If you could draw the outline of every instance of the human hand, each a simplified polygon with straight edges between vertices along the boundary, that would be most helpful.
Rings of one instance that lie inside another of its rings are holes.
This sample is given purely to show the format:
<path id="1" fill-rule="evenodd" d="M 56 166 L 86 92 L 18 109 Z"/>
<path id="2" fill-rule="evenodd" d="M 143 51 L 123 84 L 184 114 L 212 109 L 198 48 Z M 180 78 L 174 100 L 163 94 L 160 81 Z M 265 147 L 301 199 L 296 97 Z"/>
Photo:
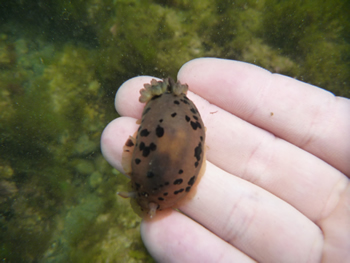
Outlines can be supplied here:
<path id="1" fill-rule="evenodd" d="M 324 90 L 282 75 L 274 74 L 253 65 L 241 62 L 220 59 L 204 58 L 188 62 L 179 70 L 178 79 L 189 86 L 188 96 L 197 106 L 207 130 L 206 136 L 207 156 L 206 170 L 197 187 L 197 191 L 193 198 L 179 207 L 180 212 L 173 210 L 158 212 L 154 220 L 143 220 L 141 227 L 142 238 L 151 255 L 160 262 L 350 262 L 350 139 L 350 100 L 336 97 Z M 144 104 L 138 103 L 139 91 L 145 83 L 149 83 L 152 77 L 144 76 L 130 79 L 121 86 L 116 96 L 115 105 L 121 116 L 108 125 L 102 135 L 101 145 L 104 156 L 116 169 L 122 171 L 121 156 L 124 143 L 137 129 L 136 119 L 140 119 Z"/>

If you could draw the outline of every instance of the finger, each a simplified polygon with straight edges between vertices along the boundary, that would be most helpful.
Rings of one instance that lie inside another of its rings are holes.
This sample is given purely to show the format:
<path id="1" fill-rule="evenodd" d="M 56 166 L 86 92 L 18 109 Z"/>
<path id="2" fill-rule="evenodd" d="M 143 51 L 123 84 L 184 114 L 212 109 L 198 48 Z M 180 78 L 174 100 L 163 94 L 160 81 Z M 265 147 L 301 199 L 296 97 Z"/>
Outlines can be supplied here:
<path id="1" fill-rule="evenodd" d="M 200 112 L 207 130 L 206 135 L 206 144 L 208 149 L 206 155 L 208 160 L 227 172 L 237 175 L 256 184 L 289 203 L 315 222 L 328 215 L 334 208 L 339 200 L 339 196 L 345 187 L 347 180 L 339 171 L 307 152 L 283 140 L 276 138 L 271 134 L 238 118 L 231 114 L 207 102 L 195 94 L 189 92 L 188 96 L 193 100 Z M 138 106 L 138 92 L 146 79 L 133 78 L 122 85 L 116 96 L 117 107 L 120 113 L 140 118 L 143 105 Z M 115 146 L 120 152 L 128 136 L 125 134 L 123 145 Z M 130 130 L 130 135 L 137 131 L 134 125 Z M 114 134 L 119 133 L 116 126 Z M 120 124 L 126 129 L 127 124 Z M 152 77 L 147 77 L 149 81 Z"/>
<path id="2" fill-rule="evenodd" d="M 140 93 L 140 89 L 144 88 L 144 83 L 150 83 L 152 79 L 158 79 L 150 76 L 139 76 L 128 80 L 122 84 L 118 91 L 116 95 L 115 102 L 115 107 L 118 113 L 122 116 L 127 116 L 132 117 L 136 119 L 140 119 L 143 109 L 146 104 L 139 102 Z"/>
<path id="3" fill-rule="evenodd" d="M 346 189 L 340 197 L 339 203 L 330 216 L 327 217 L 320 222 L 320 225 L 324 233 L 324 249 L 323 253 L 322 262 L 350 262 L 350 184 L 348 184 Z"/>
<path id="4" fill-rule="evenodd" d="M 336 97 L 329 92 L 311 85 L 277 74 L 273 74 L 259 67 L 246 63 L 229 60 L 209 58 L 194 59 L 186 64 L 179 70 L 178 79 L 190 86 L 192 91 L 212 103 L 243 119 L 276 135 L 317 156 L 346 174 L 350 177 L 350 164 L 347 159 L 350 154 L 350 142 L 347 138 L 350 131 L 350 120 L 348 116 L 350 111 L 350 103 L 348 99 Z"/>
<path id="5" fill-rule="evenodd" d="M 236 117 L 222 110 L 218 110 L 216 114 L 207 114 L 204 110 L 204 123 L 207 128 L 206 137 L 206 143 L 208 147 L 206 154 L 208 160 L 227 172 L 234 174 L 263 188 L 289 203 L 315 222 L 329 214 L 337 204 L 340 195 L 348 183 L 348 179 L 343 174 L 333 167 L 313 155 L 286 141 L 276 137 L 271 134 Z"/>
<path id="6" fill-rule="evenodd" d="M 182 214 L 173 210 L 164 211 L 164 212 L 153 220 L 143 220 L 141 226 L 141 232 L 142 238 L 149 252 L 157 262 L 233 262 L 256 262 L 240 251 L 209 231 L 199 224 Z"/>
<path id="7" fill-rule="evenodd" d="M 294 208 L 282 200 L 253 184 L 225 172 L 208 162 L 206 172 L 198 185 L 195 197 L 179 208 L 183 212 L 226 241 L 259 262 L 319 262 L 323 243 L 322 233 L 316 225 Z"/>
<path id="8" fill-rule="evenodd" d="M 136 123 L 136 119 L 128 117 L 121 117 L 116 119 L 107 125 L 103 132 L 101 136 L 101 151 L 104 157 L 113 167 L 122 172 L 124 172 L 121 161 L 122 159 L 122 154 L 123 150 L 122 149 L 126 141 L 129 137 L 131 135 L 137 130 L 138 126 Z"/>

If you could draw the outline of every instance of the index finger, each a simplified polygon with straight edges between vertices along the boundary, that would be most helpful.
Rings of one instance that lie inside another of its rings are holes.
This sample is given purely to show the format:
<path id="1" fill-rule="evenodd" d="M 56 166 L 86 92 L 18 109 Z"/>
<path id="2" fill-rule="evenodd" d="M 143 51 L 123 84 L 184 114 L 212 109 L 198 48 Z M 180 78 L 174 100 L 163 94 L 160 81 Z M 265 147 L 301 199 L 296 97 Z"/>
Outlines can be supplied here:
<path id="1" fill-rule="evenodd" d="M 350 154 L 350 142 L 347 138 L 350 133 L 350 120 L 348 116 L 350 112 L 350 103 L 349 99 L 338 97 L 327 91 L 279 74 L 272 74 L 268 71 L 248 63 L 222 59 L 210 58 L 199 58 L 186 63 L 179 72 L 178 79 L 183 83 L 187 83 L 192 91 L 201 96 L 208 101 L 245 120 L 256 126 L 264 129 L 283 139 L 288 141 L 322 159 L 345 174 L 350 175 L 350 164 L 347 159 Z"/>

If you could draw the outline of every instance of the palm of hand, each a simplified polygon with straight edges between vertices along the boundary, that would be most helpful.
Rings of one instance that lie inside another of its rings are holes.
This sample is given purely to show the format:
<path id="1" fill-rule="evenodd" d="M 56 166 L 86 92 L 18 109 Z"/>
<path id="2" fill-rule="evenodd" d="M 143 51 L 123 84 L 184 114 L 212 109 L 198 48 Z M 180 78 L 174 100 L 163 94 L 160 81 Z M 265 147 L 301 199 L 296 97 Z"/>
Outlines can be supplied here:
<path id="1" fill-rule="evenodd" d="M 275 75 L 249 64 L 219 59 L 197 59 L 184 65 L 177 76 L 182 83 L 187 83 L 192 92 L 187 96 L 197 105 L 207 129 L 207 169 L 199 184 L 195 197 L 178 209 L 183 213 L 175 211 L 165 211 L 157 216 L 156 220 L 143 221 L 141 228 L 142 237 L 151 254 L 159 261 L 174 262 L 318 262 L 345 262 L 350 260 L 350 164 L 348 160 L 350 153 L 350 144 L 348 137 L 350 130 L 350 101 L 343 98 L 337 98 L 322 89 L 279 75 Z M 152 77 L 138 77 L 125 82 L 117 93 L 116 108 L 122 116 L 108 125 L 101 139 L 104 156 L 116 169 L 123 170 L 120 163 L 122 147 L 129 135 L 137 129 L 135 119 L 140 119 L 143 104 L 138 103 L 138 92 Z"/>

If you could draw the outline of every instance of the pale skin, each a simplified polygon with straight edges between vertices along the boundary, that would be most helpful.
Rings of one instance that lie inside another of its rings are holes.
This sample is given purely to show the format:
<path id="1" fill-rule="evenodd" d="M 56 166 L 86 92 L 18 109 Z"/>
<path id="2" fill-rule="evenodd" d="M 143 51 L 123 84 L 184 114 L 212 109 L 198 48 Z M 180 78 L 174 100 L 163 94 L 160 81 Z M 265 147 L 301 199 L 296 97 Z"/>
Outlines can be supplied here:
<path id="1" fill-rule="evenodd" d="M 203 58 L 190 61 L 181 68 L 177 77 L 180 82 L 189 84 L 188 97 L 195 103 L 206 127 L 206 169 L 193 198 L 178 207 L 179 211 L 169 210 L 157 213 L 154 219 L 141 221 L 141 234 L 146 247 L 157 262 L 343 262 L 350 262 L 350 99 L 338 97 L 322 89 L 279 74 L 273 74 L 259 67 L 246 63 L 223 59 Z M 133 135 L 138 126 L 135 120 L 140 119 L 144 104 L 138 102 L 139 92 L 144 83 L 150 83 L 152 76 L 142 76 L 128 80 L 120 88 L 115 99 L 116 109 L 122 117 L 113 121 L 106 127 L 101 140 L 102 151 L 108 162 L 118 170 L 123 171 L 121 163 L 122 148 L 129 135 Z"/>

